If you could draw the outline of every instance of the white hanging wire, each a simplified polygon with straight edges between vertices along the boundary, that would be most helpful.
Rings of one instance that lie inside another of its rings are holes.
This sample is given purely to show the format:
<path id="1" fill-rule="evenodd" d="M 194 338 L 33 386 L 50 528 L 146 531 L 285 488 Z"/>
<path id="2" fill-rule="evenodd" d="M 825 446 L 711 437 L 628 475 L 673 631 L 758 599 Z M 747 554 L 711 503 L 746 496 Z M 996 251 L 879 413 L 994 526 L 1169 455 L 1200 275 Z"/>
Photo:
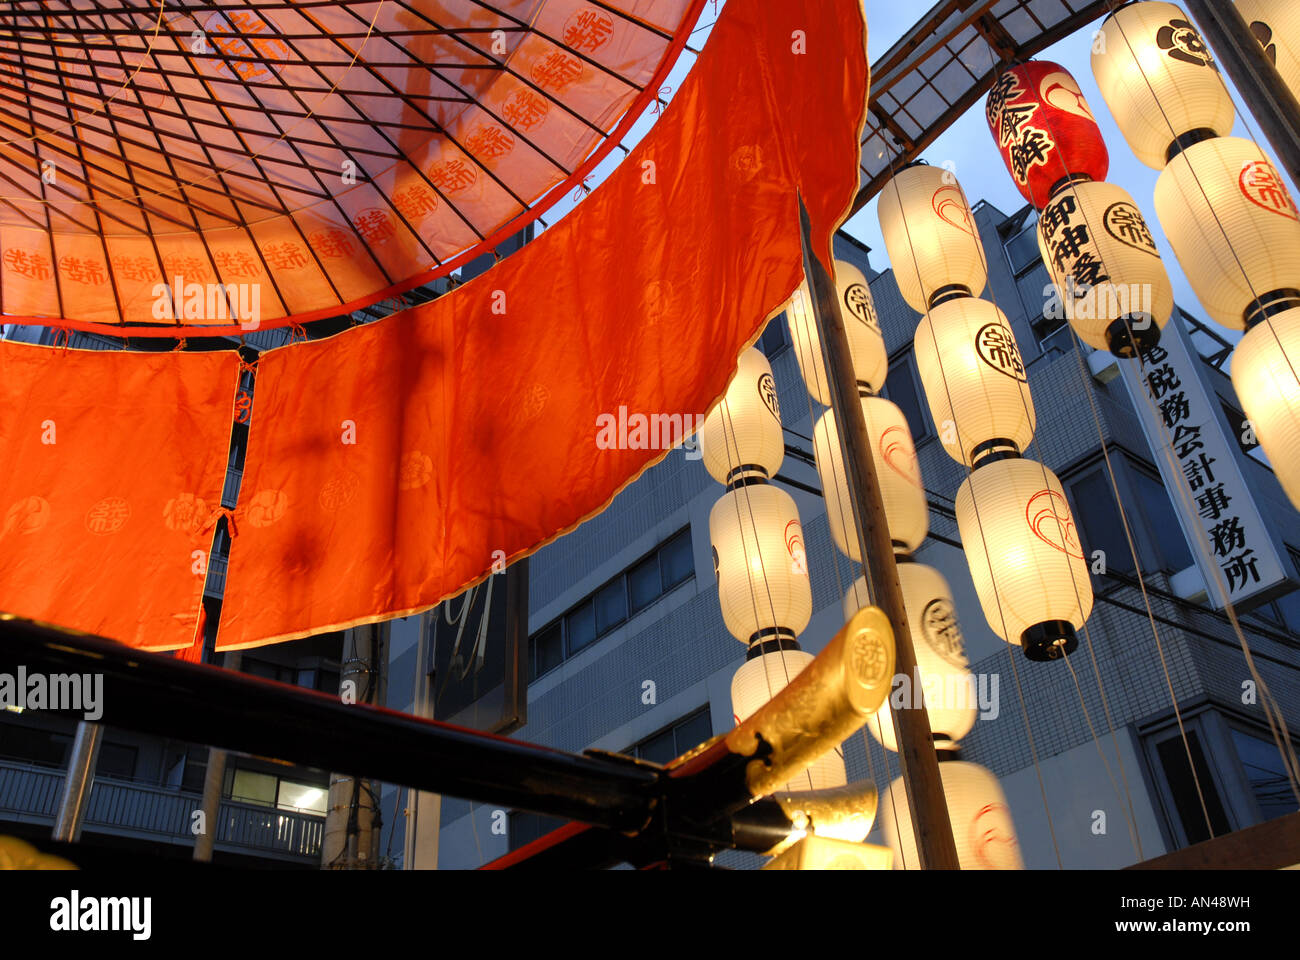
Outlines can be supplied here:
<path id="1" fill-rule="evenodd" d="M 1241 626 L 1230 593 L 1230 588 L 1217 564 L 1210 562 L 1215 571 L 1213 579 L 1242 650 L 1249 670 L 1259 692 L 1259 701 L 1275 742 L 1279 749 L 1292 791 L 1300 802 L 1300 763 L 1283 714 L 1262 676 L 1258 672 L 1249 643 Z M 1257 303 L 1260 295 L 1231 242 L 1202 182 L 1190 161 L 1186 166 L 1224 238 L 1224 242 Z M 1116 19 L 1115 24 L 1172 136 L 1176 135 L 1171 121 L 1155 93 L 1154 87 L 1122 24 Z M 1149 394 L 1143 390 L 1144 399 L 1167 443 L 1164 448 L 1166 460 L 1172 462 L 1172 439 Z M 1181 471 L 1175 470 L 1177 489 L 1183 506 L 1193 515 L 1191 491 Z M 1204 557 L 1213 558 L 1213 553 L 1204 530 L 1198 524 L 1193 524 L 1197 548 Z M 1278 348 L 1286 359 L 1293 377 L 1300 379 L 1293 363 L 1279 339 Z M 1266 156 L 1244 118 L 1248 111 L 1243 116 L 1243 122 L 1262 155 Z M 1207 43 L 1206 51 L 1213 69 L 1219 73 Z M 1113 15 L 1118 7 L 1110 0 L 1108 4 Z M 1195 778 L 1195 767 L 1189 754 L 1189 762 Z M 1277 333 L 1269 322 L 1268 327 L 1276 339 Z"/>
<path id="2" fill-rule="evenodd" d="M 742 550 L 745 556 L 745 572 L 749 589 L 755 625 L 760 627 L 763 621 L 759 611 L 760 599 L 755 589 L 755 573 L 746 545 L 745 514 L 749 521 L 749 529 L 753 532 L 755 551 L 753 557 L 758 560 L 758 575 L 761 579 L 773 627 L 778 627 L 774 603 L 762 553 L 760 532 L 755 517 L 748 483 L 741 482 L 732 492 L 738 494 L 732 498 L 736 509 L 737 525 L 741 533 Z M 735 431 L 728 397 L 726 393 L 718 408 L 721 412 L 724 442 L 726 450 L 730 477 L 744 463 L 739 451 L 739 438 Z M 767 688 L 769 702 L 775 695 L 766 658 L 761 653 L 758 659 Z M 775 653 L 779 660 L 786 685 L 790 684 L 791 678 L 785 650 L 778 645 Z M 813 788 L 811 767 L 799 776 L 808 780 L 809 790 Z M 805 568 L 807 568 L 807 551 L 805 543 Z M 741 509 L 741 499 L 744 499 L 744 515 Z M 779 634 L 772 639 L 780 640 Z"/>

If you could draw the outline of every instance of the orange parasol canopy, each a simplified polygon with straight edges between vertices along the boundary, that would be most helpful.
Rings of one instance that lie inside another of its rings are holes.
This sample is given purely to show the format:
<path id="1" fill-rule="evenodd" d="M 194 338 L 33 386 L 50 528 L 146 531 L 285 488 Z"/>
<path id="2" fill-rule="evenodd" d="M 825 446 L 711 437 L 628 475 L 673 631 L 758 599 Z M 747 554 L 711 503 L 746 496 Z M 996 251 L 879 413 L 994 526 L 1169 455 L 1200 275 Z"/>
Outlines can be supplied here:
<path id="1" fill-rule="evenodd" d="M 14 319 L 120 334 L 122 324 L 161 324 L 174 336 L 176 325 L 252 329 L 338 316 L 447 274 L 533 219 L 594 167 L 657 94 L 705 0 L 211 0 L 13 0 L 0 6 L 0 310 Z"/>

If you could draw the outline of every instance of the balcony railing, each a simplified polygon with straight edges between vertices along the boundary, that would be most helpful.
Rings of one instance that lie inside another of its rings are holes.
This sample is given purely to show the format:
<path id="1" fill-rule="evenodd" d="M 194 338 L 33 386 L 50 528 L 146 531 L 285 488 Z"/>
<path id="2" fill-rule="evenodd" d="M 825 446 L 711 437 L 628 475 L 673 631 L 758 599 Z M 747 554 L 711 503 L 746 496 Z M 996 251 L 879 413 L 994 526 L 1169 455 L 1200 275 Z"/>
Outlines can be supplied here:
<path id="1" fill-rule="evenodd" d="M 193 843 L 193 815 L 201 806 L 200 796 L 169 788 L 96 777 L 84 821 L 86 830 L 187 845 Z M 216 849 L 246 853 L 257 853 L 306 863 L 319 861 L 325 818 L 311 814 L 225 800 L 221 802 L 216 825 Z M 53 824 L 63 784 L 62 770 L 0 759 L 0 820 Z"/>

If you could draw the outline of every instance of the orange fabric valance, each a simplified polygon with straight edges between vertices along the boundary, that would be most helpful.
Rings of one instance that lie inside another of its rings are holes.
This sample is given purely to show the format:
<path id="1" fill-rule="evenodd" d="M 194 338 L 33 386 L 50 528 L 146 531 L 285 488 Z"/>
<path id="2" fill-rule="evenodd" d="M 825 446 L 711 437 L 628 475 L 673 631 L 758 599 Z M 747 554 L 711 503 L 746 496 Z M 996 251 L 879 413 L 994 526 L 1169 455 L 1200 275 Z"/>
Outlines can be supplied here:
<path id="1" fill-rule="evenodd" d="M 231 353 L 162 353 L 62 350 L 0 340 L 0 596 L 0 611 L 114 638 L 134 646 L 162 650 L 189 646 L 196 637 L 208 556 L 226 477 L 233 405 L 239 377 L 239 358 Z"/>

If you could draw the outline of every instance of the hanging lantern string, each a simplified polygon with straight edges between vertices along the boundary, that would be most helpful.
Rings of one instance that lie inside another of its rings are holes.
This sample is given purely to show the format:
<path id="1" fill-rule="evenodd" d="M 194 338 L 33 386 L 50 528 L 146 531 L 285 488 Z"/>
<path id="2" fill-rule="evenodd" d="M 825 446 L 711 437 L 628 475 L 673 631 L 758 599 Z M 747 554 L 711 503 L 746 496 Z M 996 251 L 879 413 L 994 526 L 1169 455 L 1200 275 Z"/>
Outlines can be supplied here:
<path id="1" fill-rule="evenodd" d="M 777 625 L 775 605 L 765 567 L 759 529 L 747 483 L 734 488 L 738 496 L 733 497 L 741 538 L 742 552 L 746 557 L 745 574 L 749 590 L 755 625 L 760 624 L 759 601 L 754 582 L 755 572 L 749 559 L 744 518 L 748 516 L 750 529 L 753 534 L 755 551 L 753 555 L 757 560 L 772 624 Z M 718 409 L 723 420 L 723 435 L 730 473 L 743 465 L 727 393 L 724 393 Z M 761 668 L 770 701 L 778 691 L 774 690 L 767 659 L 760 659 Z M 775 652 L 781 665 L 786 686 L 792 680 L 784 650 L 779 649 Z M 810 768 L 802 774 L 808 779 L 809 789 L 813 788 L 812 773 Z M 744 515 L 740 502 L 744 499 Z"/>
<path id="2" fill-rule="evenodd" d="M 1292 744 L 1285 719 L 1262 676 L 1257 671 L 1250 646 L 1239 622 L 1235 606 L 1231 599 L 1228 586 L 1217 564 L 1210 563 L 1215 568 L 1214 579 L 1224 603 L 1224 607 L 1243 652 L 1248 667 L 1260 693 L 1260 702 L 1271 732 L 1282 756 L 1293 793 L 1300 801 L 1300 761 Z M 1226 245 L 1257 302 L 1260 295 L 1228 237 L 1227 232 L 1209 200 L 1208 193 L 1192 164 L 1188 163 L 1187 168 L 1222 234 Z M 1121 23 L 1116 19 L 1116 26 L 1136 64 L 1151 96 L 1174 137 L 1174 127 L 1158 98 L 1149 77 Z M 1172 464 L 1172 440 L 1153 400 L 1146 391 L 1142 391 L 1147 405 L 1162 433 L 1166 460 Z M 1194 514 L 1190 489 L 1180 470 L 1173 470 L 1178 478 L 1176 485 L 1182 506 Z M 1193 524 L 1197 548 L 1203 557 L 1213 557 L 1206 532 L 1197 525 Z M 1286 352 L 1271 322 L 1267 324 L 1293 377 L 1300 380 L 1293 360 Z M 1117 10 L 1116 4 L 1110 0 L 1109 5 L 1112 15 Z M 1260 147 L 1252 131 L 1252 140 Z M 1193 777 L 1196 768 L 1192 765 Z"/>
<path id="3" fill-rule="evenodd" d="M 1029 719 L 1021 682 L 1012 647 L 1009 644 L 1007 652 L 1020 705 L 1028 744 L 1039 785 L 1058 868 L 1064 870 L 1034 737 Z M 925 286 L 916 255 L 916 250 L 900 191 L 896 188 L 894 192 L 898 200 L 900 217 L 917 277 L 918 287 L 924 296 Z M 1010 634 L 993 570 L 991 553 L 985 548 L 985 560 L 1002 624 L 1002 635 Z M 933 342 L 941 378 L 950 409 L 956 411 L 937 338 Z M 976 522 L 982 540 L 987 543 L 977 497 L 972 497 Z M 952 425 L 957 437 L 958 448 L 963 451 L 967 450 L 954 416 Z M 890 159 L 891 180 L 897 176 L 895 166 L 896 152 Z M 981 259 L 983 255 L 981 244 L 977 241 L 976 246 L 981 248 Z"/>
<path id="4" fill-rule="evenodd" d="M 821 350 L 813 350 L 812 333 L 815 317 L 812 311 L 811 282 L 805 277 L 804 284 L 797 288 L 790 302 L 790 309 L 794 308 L 794 298 L 798 298 L 809 315 L 805 324 L 792 323 L 787 316 L 787 323 L 792 335 L 792 344 L 800 356 L 809 358 L 809 367 L 814 385 L 825 381 L 829 389 L 830 381 Z M 858 563 L 848 556 L 849 572 L 856 602 L 857 577 L 854 570 L 859 570 L 866 585 L 867 598 L 863 606 L 871 604 L 877 594 L 866 562 Z M 868 775 L 877 788 L 877 797 L 881 795 L 883 789 L 876 777 L 871 755 L 871 740 L 866 726 L 873 721 L 870 717 L 859 732 L 862 739 L 868 767 Z M 832 547 L 831 554 L 835 577 L 837 597 L 843 598 L 847 594 L 842 577 L 840 552 Z M 830 460 L 828 475 L 833 479 L 836 475 L 836 456 L 842 457 L 841 444 L 827 443 Z M 812 393 L 806 388 L 804 394 L 809 417 L 810 430 L 815 436 L 817 420 Z M 836 507 L 843 530 L 856 529 L 845 524 L 853 517 L 845 517 L 843 500 L 836 496 Z M 823 500 L 827 513 L 829 530 L 830 504 L 828 487 L 823 481 Z M 838 464 L 847 480 L 846 462 Z M 896 849 L 903 850 L 901 842 Z M 819 329 L 819 336 L 825 335 Z M 875 719 L 879 725 L 878 713 Z M 850 503 L 850 513 L 854 504 Z M 895 816 L 895 825 L 899 822 Z"/>
<path id="5" fill-rule="evenodd" d="M 1210 836 L 1215 834 L 1192 758 L 1189 742 L 1146 585 L 1146 580 L 1123 498 L 1121 494 L 1095 400 L 1088 380 L 1077 333 L 1071 329 L 1071 338 L 1080 372 L 1082 393 L 1087 397 L 1103 454 L 1103 459 L 1126 538 L 1164 677 L 1198 795 L 1198 799 Z M 1089 628 L 1085 621 L 1084 634 L 1099 693 L 1115 749 L 1130 818 L 1129 823 L 1140 858 L 1142 853 L 1132 798 L 1104 683 Z M 1056 151 L 1059 155 L 1063 177 L 1072 178 L 1076 172 L 1069 168 L 1063 151 Z M 1095 233 L 1097 226 L 1089 221 L 1085 204 L 1078 204 L 1079 211 L 1087 228 Z M 1127 316 L 1124 321 L 1132 342 L 1137 342 Z M 1109 774 L 1109 765 L 1098 741 L 1098 750 Z M 1080 702 L 1091 729 L 1084 698 L 1080 692 Z M 1067 295 L 1068 291 L 1061 291 L 1061 297 Z"/>
<path id="6" fill-rule="evenodd" d="M 1104 767 L 1115 791 L 1122 803 L 1133 844 L 1140 861 L 1144 858 L 1132 795 L 1104 682 L 1099 666 L 1088 620 L 1086 617 L 1082 626 L 1084 640 L 1092 667 L 1103 712 L 1114 748 L 1120 775 L 1120 783 L 1116 779 L 1096 731 L 1075 671 L 1068 663 L 1068 656 L 1059 658 L 1066 661 L 1077 691 L 1081 710 Z M 1164 658 L 1155 621 L 1147 595 L 1138 554 L 1132 538 L 1125 510 L 1121 500 L 1113 468 L 1089 384 L 1084 380 L 1082 386 L 1092 408 L 1107 470 L 1126 534 L 1131 554 L 1146 603 L 1149 620 L 1163 664 Z M 1066 151 L 1057 150 L 1061 176 L 1072 183 L 1076 172 L 1069 167 Z M 1036 430 L 1032 444 L 1039 456 L 1045 487 L 1050 487 L 1042 446 Z M 1080 202 L 1077 206 L 1087 228 L 1095 235 L 1096 225 L 1089 222 L 1086 206 Z M 1082 610 L 1082 600 L 1077 583 L 1072 575 L 1070 579 L 1078 605 Z M 1054 499 L 1051 508 L 1063 538 L 1066 527 L 1056 512 Z M 1128 316 L 1123 320 L 1132 342 L 1137 342 Z M 990 282 L 989 289 L 994 305 L 1000 309 L 995 286 Z M 1077 335 L 1071 328 L 1071 339 L 1082 364 Z M 982 242 L 981 242 L 977 247 L 987 273 L 988 265 Z M 1020 395 L 1027 417 L 1030 413 L 1029 402 L 1022 389 Z M 1171 684 L 1171 696 L 1176 712 L 1178 708 Z M 1060 291 L 1060 296 L 1067 296 L 1072 291 Z M 992 50 L 989 58 L 993 60 Z"/>
<path id="7" fill-rule="evenodd" d="M 801 302 L 808 315 L 807 324 L 788 323 L 793 340 L 801 341 L 794 344 L 800 356 L 808 358 L 813 384 L 826 383 L 829 389 L 830 381 L 821 350 L 814 349 L 812 331 L 815 321 L 809 281 L 805 278 L 804 285 L 796 289 L 795 295 Z M 856 569 L 867 584 L 867 597 L 864 606 L 873 603 L 877 593 L 867 564 L 854 561 L 849 555 L 849 573 L 853 576 L 852 587 L 856 592 Z M 842 444 L 828 444 L 831 463 L 827 464 L 827 474 L 833 478 L 842 474 L 847 480 L 847 464 L 843 461 Z M 853 500 L 850 495 L 849 515 L 845 516 L 845 503 L 837 496 L 836 509 L 843 529 L 856 531 Z M 846 594 L 840 566 L 840 551 L 832 550 L 838 597 L 843 598 Z M 818 421 L 812 394 L 804 390 L 811 431 L 815 434 Z M 829 521 L 830 511 L 829 492 L 823 483 L 823 497 Z M 838 429 L 845 429 L 842 425 L 837 424 Z M 818 337 L 825 335 L 819 330 Z"/>
<path id="8" fill-rule="evenodd" d="M 1189 162 L 1186 167 L 1212 216 L 1216 225 L 1223 236 L 1225 244 L 1252 294 L 1255 303 L 1259 302 L 1261 291 L 1256 289 L 1248 271 L 1237 253 L 1200 177 L 1197 173 L 1193 164 Z M 1171 135 L 1171 140 L 1177 136 L 1174 126 L 1158 97 L 1146 70 L 1122 24 L 1117 18 L 1115 24 L 1129 51 L 1139 72 Z M 1293 378 L 1300 380 L 1294 361 L 1287 353 L 1272 323 L 1268 321 L 1267 326 L 1277 342 L 1278 349 L 1286 360 Z M 1234 102 L 1234 111 L 1241 115 L 1243 124 L 1262 156 L 1267 156 L 1246 119 L 1250 111 L 1241 111 Z M 1207 59 L 1231 96 L 1231 90 L 1224 81 L 1207 43 L 1205 47 Z M 1108 7 L 1112 17 L 1121 5 L 1117 5 L 1114 0 L 1108 0 Z"/>

